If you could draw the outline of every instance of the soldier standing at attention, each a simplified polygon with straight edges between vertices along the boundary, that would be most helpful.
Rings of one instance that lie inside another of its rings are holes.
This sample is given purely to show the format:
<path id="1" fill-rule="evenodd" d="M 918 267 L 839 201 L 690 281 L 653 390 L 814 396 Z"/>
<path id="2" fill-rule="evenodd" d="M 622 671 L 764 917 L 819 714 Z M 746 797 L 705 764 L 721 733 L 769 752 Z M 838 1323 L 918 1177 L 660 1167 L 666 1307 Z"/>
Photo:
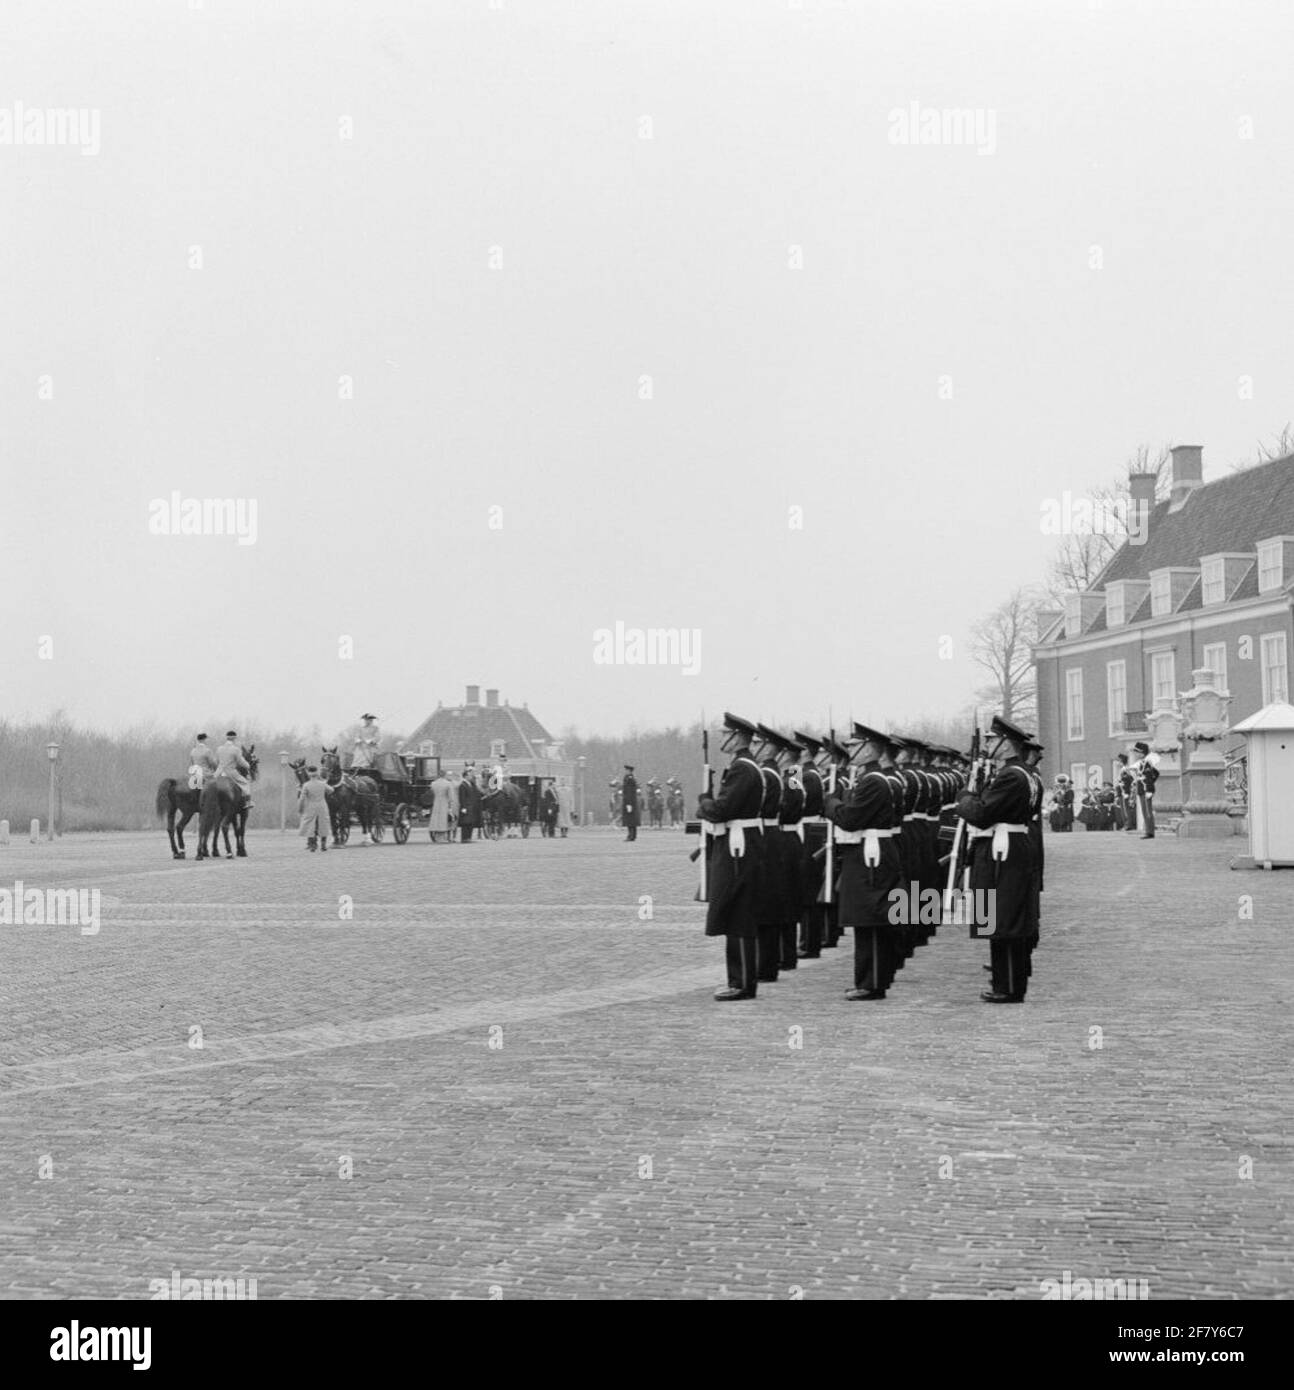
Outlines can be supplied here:
<path id="1" fill-rule="evenodd" d="M 796 730 L 795 741 L 804 750 L 799 773 L 804 800 L 800 822 L 803 838 L 800 881 L 800 934 L 798 957 L 806 959 L 821 958 L 825 905 L 819 901 L 826 866 L 819 854 L 824 850 L 828 828 L 824 815 L 824 782 L 815 760 L 824 747 L 819 739 Z"/>
<path id="2" fill-rule="evenodd" d="M 1117 755 L 1117 760 L 1120 766 L 1117 774 L 1119 799 L 1124 818 L 1123 830 L 1128 831 L 1135 831 L 1137 827 L 1135 784 L 1134 775 L 1129 765 L 1129 755 L 1125 752 Z"/>
<path id="3" fill-rule="evenodd" d="M 1023 760 L 1028 736 L 1008 721 L 995 716 L 990 733 L 998 742 L 992 752 L 997 768 L 987 788 L 969 788 L 959 797 L 958 812 L 970 828 L 971 887 L 978 901 L 991 904 L 990 963 L 992 987 L 981 994 L 982 1001 L 992 1003 L 1023 1003 L 1031 970 L 1031 956 L 1038 939 L 1034 854 L 1030 825 L 1041 800 L 1037 787 Z"/>
<path id="4" fill-rule="evenodd" d="M 761 725 L 756 725 L 756 738 L 763 747 L 752 750 L 759 761 L 764 790 L 760 812 L 764 831 L 761 854 L 761 878 L 757 904 L 758 978 L 762 983 L 777 982 L 781 955 L 781 935 L 784 918 L 788 908 L 785 871 L 787 846 L 783 846 L 779 823 L 782 784 L 775 747 L 770 741 L 771 732 Z"/>
<path id="5" fill-rule="evenodd" d="M 895 974 L 899 929 L 891 922 L 891 894 L 903 884 L 895 821 L 895 790 L 879 763 L 886 747 L 886 737 L 860 724 L 853 725 L 858 744 L 853 753 L 860 765 L 854 782 L 845 795 L 826 798 L 826 814 L 835 827 L 835 837 L 841 866 L 839 889 L 839 921 L 842 928 L 853 927 L 855 943 L 854 987 L 844 995 L 850 1002 L 883 1000 Z"/>
<path id="6" fill-rule="evenodd" d="M 758 977 L 757 942 L 763 830 L 761 811 L 764 798 L 764 778 L 749 749 L 756 730 L 751 723 L 725 712 L 722 751 L 731 753 L 732 761 L 723 774 L 717 796 L 701 796 L 698 807 L 707 859 L 708 902 L 705 935 L 726 937 L 728 986 L 716 992 L 714 998 L 722 1002 L 756 998 Z"/>
<path id="7" fill-rule="evenodd" d="M 622 822 L 627 829 L 626 842 L 636 841 L 640 818 L 638 788 L 633 766 L 625 764 L 624 767 L 625 775 L 622 781 L 620 793 Z"/>

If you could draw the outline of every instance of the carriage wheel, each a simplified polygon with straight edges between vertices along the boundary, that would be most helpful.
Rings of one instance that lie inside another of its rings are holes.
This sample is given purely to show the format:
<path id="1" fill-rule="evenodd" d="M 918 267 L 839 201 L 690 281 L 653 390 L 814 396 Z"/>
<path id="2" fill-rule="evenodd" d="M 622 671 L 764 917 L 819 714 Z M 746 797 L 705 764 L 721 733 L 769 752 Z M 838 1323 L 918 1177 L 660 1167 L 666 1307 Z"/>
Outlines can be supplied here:
<path id="1" fill-rule="evenodd" d="M 395 809 L 392 821 L 392 832 L 395 843 L 402 845 L 408 841 L 411 829 L 411 817 L 410 808 L 403 803 L 398 805 Z"/>

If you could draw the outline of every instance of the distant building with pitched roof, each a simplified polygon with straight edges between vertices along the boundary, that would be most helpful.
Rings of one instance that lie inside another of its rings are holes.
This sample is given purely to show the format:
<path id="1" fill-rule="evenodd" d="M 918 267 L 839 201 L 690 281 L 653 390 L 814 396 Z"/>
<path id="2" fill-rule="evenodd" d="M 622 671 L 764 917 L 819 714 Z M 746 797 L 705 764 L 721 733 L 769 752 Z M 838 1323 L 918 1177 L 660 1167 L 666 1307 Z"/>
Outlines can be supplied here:
<path id="1" fill-rule="evenodd" d="M 540 779 L 561 778 L 571 782 L 576 765 L 564 758 L 562 744 L 554 738 L 525 705 L 518 707 L 500 701 L 498 689 L 487 689 L 482 704 L 480 685 L 467 685 L 465 703 L 456 707 L 439 706 L 409 737 L 404 752 L 423 752 L 438 755 L 445 771 L 462 771 L 468 762 L 474 762 L 479 769 L 487 769 L 505 758 L 509 777 L 534 784 Z"/>
<path id="2" fill-rule="evenodd" d="M 1130 537 L 1112 557 L 1089 589 L 1066 595 L 1064 611 L 1049 614 L 1034 652 L 1040 729 L 1048 779 L 1063 770 L 1080 786 L 1114 779 L 1115 757 L 1144 735 L 1148 714 L 1169 705 L 1193 685 L 1192 670 L 1211 666 L 1231 695 L 1230 717 L 1233 724 L 1271 703 L 1289 700 L 1288 659 L 1294 636 L 1294 455 L 1204 482 L 1201 446 L 1179 446 L 1171 451 L 1170 497 L 1155 502 L 1155 474 L 1133 474 L 1129 481 L 1132 505 L 1142 507 L 1146 528 L 1140 544 Z"/>

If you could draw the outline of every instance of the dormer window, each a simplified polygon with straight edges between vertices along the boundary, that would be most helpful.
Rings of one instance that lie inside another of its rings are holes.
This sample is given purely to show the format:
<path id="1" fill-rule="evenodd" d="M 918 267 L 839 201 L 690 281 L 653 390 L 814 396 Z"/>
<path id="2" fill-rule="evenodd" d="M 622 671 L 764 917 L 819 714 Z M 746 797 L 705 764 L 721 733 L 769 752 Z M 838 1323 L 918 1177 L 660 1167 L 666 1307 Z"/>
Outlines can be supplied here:
<path id="1" fill-rule="evenodd" d="M 1111 585 L 1107 590 L 1107 627 L 1111 628 L 1124 625 L 1126 621 L 1125 593 L 1122 585 Z"/>
<path id="2" fill-rule="evenodd" d="M 1153 617 L 1164 616 L 1171 612 L 1171 576 L 1165 569 L 1151 574 L 1151 612 Z"/>
<path id="3" fill-rule="evenodd" d="M 1066 595 L 1064 601 L 1064 630 L 1066 638 L 1080 635 L 1082 623 L 1082 611 L 1081 594 L 1074 593 Z"/>
<path id="4" fill-rule="evenodd" d="M 1280 588 L 1283 583 L 1283 545 L 1280 539 L 1261 542 L 1258 546 L 1258 588 L 1260 593 Z"/>
<path id="5" fill-rule="evenodd" d="M 1224 602 L 1226 597 L 1225 570 L 1225 560 L 1220 556 L 1206 558 L 1202 562 L 1202 588 L 1201 597 L 1203 605 L 1210 605 Z"/>

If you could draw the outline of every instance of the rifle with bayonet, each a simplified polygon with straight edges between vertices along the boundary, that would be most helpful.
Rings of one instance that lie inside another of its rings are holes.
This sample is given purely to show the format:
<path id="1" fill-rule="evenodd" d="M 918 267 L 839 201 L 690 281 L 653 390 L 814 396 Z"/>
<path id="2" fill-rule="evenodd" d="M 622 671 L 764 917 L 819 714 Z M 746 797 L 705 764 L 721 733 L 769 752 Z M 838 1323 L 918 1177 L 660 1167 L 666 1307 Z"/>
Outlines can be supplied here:
<path id="1" fill-rule="evenodd" d="M 694 822 L 688 822 L 685 827 L 686 833 L 697 833 L 700 837 L 699 847 L 689 855 L 690 862 L 699 862 L 699 881 L 694 901 L 708 903 L 708 864 L 706 832 L 706 821 L 702 818 Z M 701 794 L 703 798 L 713 796 L 713 772 L 709 758 L 709 733 L 703 713 L 701 738 L 702 750 L 702 785 Z"/>
<path id="2" fill-rule="evenodd" d="M 955 920 L 954 910 L 959 893 L 964 894 L 969 890 L 970 859 L 968 825 L 960 815 L 956 823 L 952 848 L 947 860 L 949 866 L 942 906 L 942 917 L 945 925 Z M 989 759 L 982 754 L 981 731 L 977 726 L 973 733 L 970 754 L 971 767 L 965 791 L 977 795 L 981 792 L 986 781 Z"/>

